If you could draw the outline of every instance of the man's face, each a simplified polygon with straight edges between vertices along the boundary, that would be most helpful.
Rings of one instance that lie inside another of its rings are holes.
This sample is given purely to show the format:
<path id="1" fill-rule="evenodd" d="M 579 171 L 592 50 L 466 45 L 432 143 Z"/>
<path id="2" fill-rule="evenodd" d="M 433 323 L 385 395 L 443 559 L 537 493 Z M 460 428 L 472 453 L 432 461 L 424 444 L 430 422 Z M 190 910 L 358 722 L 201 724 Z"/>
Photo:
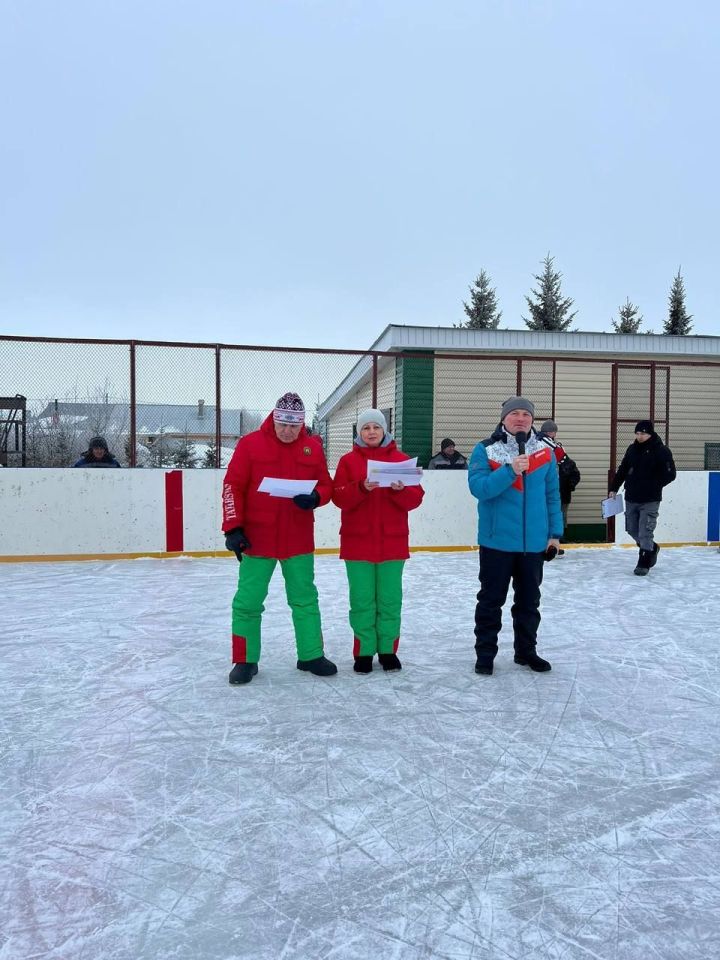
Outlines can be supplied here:
<path id="1" fill-rule="evenodd" d="M 442 452 L 447 458 L 451 458 L 455 451 L 455 445 L 449 445 L 444 448 Z"/>
<path id="2" fill-rule="evenodd" d="M 106 452 L 104 448 L 100 447 L 92 447 L 92 454 L 95 459 L 99 460 L 103 458 Z"/>
<path id="3" fill-rule="evenodd" d="M 298 438 L 303 424 L 282 423 L 284 422 L 274 421 L 274 427 L 277 438 L 284 443 L 292 443 Z"/>
<path id="4" fill-rule="evenodd" d="M 641 431 L 637 431 L 635 434 L 635 438 L 639 443 L 643 443 L 650 439 L 651 434 L 647 432 Z"/>
<path id="5" fill-rule="evenodd" d="M 527 410 L 513 410 L 504 418 L 503 425 L 505 430 L 513 436 L 521 431 L 527 433 L 530 431 L 533 421 L 532 415 Z"/>
<path id="6" fill-rule="evenodd" d="M 548 431 L 546 434 L 548 437 L 554 440 L 556 438 L 557 432 L 558 431 L 551 431 L 553 432 Z"/>

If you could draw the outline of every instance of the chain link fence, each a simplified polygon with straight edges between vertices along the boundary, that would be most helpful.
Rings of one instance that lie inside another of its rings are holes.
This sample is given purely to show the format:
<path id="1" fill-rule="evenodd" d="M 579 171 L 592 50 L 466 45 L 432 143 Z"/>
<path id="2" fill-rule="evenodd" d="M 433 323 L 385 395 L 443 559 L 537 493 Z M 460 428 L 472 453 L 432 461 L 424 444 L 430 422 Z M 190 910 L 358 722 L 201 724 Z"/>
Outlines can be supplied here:
<path id="1" fill-rule="evenodd" d="M 305 399 L 308 426 L 322 437 L 331 469 L 352 443 L 358 412 L 371 405 L 383 410 L 396 437 L 405 450 L 425 464 L 448 436 L 465 455 L 497 426 L 502 400 L 519 392 L 534 399 L 537 422 L 560 419 L 561 439 L 601 489 L 632 438 L 636 419 L 653 418 L 663 439 L 670 443 L 680 469 L 704 469 L 706 445 L 695 424 L 700 414 L 715 425 L 720 415 L 720 363 L 646 362 L 591 358 L 505 356 L 413 350 L 393 353 L 137 341 L 31 338 L 0 336 L 0 464 L 7 466 L 72 466 L 95 436 L 103 436 L 115 457 L 126 467 L 198 468 L 225 467 L 239 437 L 257 429 L 282 393 L 292 389 Z"/>

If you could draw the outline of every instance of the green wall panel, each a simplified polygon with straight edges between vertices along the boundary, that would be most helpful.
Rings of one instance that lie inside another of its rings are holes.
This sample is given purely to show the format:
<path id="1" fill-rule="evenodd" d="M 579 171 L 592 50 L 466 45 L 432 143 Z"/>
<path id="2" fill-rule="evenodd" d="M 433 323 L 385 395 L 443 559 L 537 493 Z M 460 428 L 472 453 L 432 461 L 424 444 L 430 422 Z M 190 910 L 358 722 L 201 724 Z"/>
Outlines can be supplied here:
<path id="1" fill-rule="evenodd" d="M 396 366 L 395 437 L 399 446 L 410 456 L 418 456 L 418 463 L 425 468 L 433 454 L 432 442 L 434 384 L 434 361 L 432 351 L 398 359 Z"/>

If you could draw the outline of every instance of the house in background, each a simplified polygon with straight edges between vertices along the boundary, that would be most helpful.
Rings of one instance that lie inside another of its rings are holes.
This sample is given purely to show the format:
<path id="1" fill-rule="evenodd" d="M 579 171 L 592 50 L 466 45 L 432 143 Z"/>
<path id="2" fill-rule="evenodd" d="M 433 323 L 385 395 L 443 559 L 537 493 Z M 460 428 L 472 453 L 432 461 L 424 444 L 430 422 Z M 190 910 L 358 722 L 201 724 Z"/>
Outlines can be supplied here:
<path id="1" fill-rule="evenodd" d="M 639 419 L 652 418 L 660 435 L 671 447 L 679 470 L 717 469 L 717 444 L 720 434 L 720 337 L 674 337 L 648 334 L 566 333 L 389 325 L 369 350 L 379 352 L 374 372 L 371 357 L 363 357 L 318 408 L 316 417 L 332 469 L 352 444 L 358 412 L 372 405 L 375 379 L 375 406 L 385 411 L 392 432 L 402 449 L 425 466 L 445 436 L 452 437 L 461 453 L 469 456 L 478 441 L 490 435 L 498 422 L 502 402 L 519 393 L 535 401 L 537 426 L 549 417 L 559 424 L 558 436 L 581 470 L 582 480 L 573 497 L 569 517 L 568 538 L 586 541 L 606 539 L 606 524 L 600 520 L 600 501 L 607 493 L 609 478 L 633 437 L 634 423 Z"/>
<path id="2" fill-rule="evenodd" d="M 125 460 L 130 428 L 130 404 L 123 402 L 76 402 L 55 400 L 29 421 L 30 446 L 47 441 L 55 428 L 62 428 L 65 438 L 61 449 L 62 465 L 66 465 L 70 458 L 86 449 L 88 440 L 95 435 L 105 436 L 111 448 L 121 460 Z M 136 403 L 136 437 L 138 445 L 136 453 L 138 465 L 157 465 L 185 445 L 191 444 L 199 460 L 215 445 L 216 408 L 201 401 L 193 405 Z M 239 438 L 259 426 L 262 416 L 256 411 L 241 409 L 221 409 L 221 465 L 225 465 Z"/>

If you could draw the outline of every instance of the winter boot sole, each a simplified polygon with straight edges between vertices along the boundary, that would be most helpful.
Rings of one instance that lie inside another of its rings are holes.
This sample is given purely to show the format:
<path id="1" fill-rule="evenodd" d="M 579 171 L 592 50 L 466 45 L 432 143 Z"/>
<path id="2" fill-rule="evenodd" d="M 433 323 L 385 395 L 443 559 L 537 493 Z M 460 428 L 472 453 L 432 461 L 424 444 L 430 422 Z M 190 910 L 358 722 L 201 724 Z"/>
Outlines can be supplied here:
<path id="1" fill-rule="evenodd" d="M 355 656 L 353 668 L 354 672 L 361 674 L 369 674 L 373 669 L 373 657 L 365 655 Z"/>
<path id="2" fill-rule="evenodd" d="M 384 671 L 398 671 L 402 669 L 402 664 L 398 657 L 394 654 L 379 654 L 378 659 Z"/>
<path id="3" fill-rule="evenodd" d="M 258 672 L 258 668 L 257 664 L 245 663 L 235 664 L 229 676 L 229 683 L 232 685 L 240 685 L 249 683 Z"/>
<path id="4" fill-rule="evenodd" d="M 323 656 L 307 661 L 297 660 L 297 670 L 310 672 L 314 675 L 323 677 L 335 675 L 337 672 L 337 666 Z"/>
<path id="5" fill-rule="evenodd" d="M 516 655 L 514 658 L 514 662 L 519 665 L 528 666 L 535 672 L 547 672 L 551 670 L 551 664 L 538 656 L 530 657 L 524 657 Z"/>

